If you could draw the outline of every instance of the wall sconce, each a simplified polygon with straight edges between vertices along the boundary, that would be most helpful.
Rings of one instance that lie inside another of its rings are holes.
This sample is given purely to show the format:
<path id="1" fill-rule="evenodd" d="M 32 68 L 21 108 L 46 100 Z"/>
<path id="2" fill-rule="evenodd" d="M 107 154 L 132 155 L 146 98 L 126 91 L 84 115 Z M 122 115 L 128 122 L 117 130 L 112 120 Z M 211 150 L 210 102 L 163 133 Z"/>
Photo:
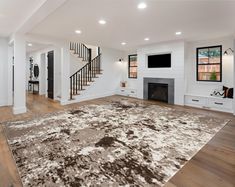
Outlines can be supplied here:
<path id="1" fill-rule="evenodd" d="M 125 59 L 121 58 L 120 57 L 119 62 L 124 62 L 124 60 Z"/>
<path id="2" fill-rule="evenodd" d="M 230 54 L 229 53 L 230 50 L 233 54 L 234 52 L 235 51 L 230 48 L 226 49 L 228 50 L 224 50 L 226 51 L 222 54 L 226 55 Z"/>

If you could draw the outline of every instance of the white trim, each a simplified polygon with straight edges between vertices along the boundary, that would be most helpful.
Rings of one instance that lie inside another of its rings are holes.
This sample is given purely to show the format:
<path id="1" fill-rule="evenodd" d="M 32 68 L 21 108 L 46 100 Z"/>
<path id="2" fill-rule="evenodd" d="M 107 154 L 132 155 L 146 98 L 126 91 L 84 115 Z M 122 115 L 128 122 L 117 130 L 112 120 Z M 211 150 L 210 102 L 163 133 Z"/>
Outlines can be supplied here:
<path id="1" fill-rule="evenodd" d="M 19 108 L 13 107 L 13 114 L 19 114 L 26 113 L 27 112 L 27 108 L 25 107 L 17 107 Z"/>
<path id="2" fill-rule="evenodd" d="M 235 115 L 235 92 L 233 95 L 233 115 Z M 235 53 L 234 54 L 233 61 L 234 67 L 233 68 L 233 72 L 235 72 Z M 235 73 L 233 75 L 233 88 L 235 88 Z M 234 42 L 234 48 L 232 49 L 235 49 L 235 39 Z"/>
<path id="3" fill-rule="evenodd" d="M 116 94 L 116 91 L 109 91 L 111 92 L 107 92 L 103 94 L 94 95 L 86 96 L 75 96 L 75 99 L 73 100 L 61 100 L 61 105 L 64 105 L 76 103 L 89 100 L 100 98 L 114 95 Z"/>
<path id="4" fill-rule="evenodd" d="M 8 46 L 8 80 L 7 78 L 8 82 L 8 98 L 7 105 L 13 105 L 13 90 L 12 92 L 13 88 L 12 82 L 13 80 L 12 81 L 13 78 L 13 67 L 12 69 L 13 65 L 13 59 L 12 59 L 14 55 L 13 52 L 13 46 Z"/>
<path id="5" fill-rule="evenodd" d="M 0 107 L 3 106 L 7 106 L 8 105 L 7 101 L 2 101 L 4 100 L 0 101 Z"/>

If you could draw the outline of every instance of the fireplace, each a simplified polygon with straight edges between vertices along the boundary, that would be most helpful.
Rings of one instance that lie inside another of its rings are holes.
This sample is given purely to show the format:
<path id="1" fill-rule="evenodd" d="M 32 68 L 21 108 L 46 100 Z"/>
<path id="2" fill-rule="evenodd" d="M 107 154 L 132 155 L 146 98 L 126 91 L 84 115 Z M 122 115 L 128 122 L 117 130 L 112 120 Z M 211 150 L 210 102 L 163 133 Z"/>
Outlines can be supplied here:
<path id="1" fill-rule="evenodd" d="M 154 83 L 148 83 L 148 99 L 151 100 L 155 100 L 164 102 L 168 103 L 168 84 Z"/>
<path id="2" fill-rule="evenodd" d="M 174 79 L 168 78 L 144 78 L 144 82 L 143 97 L 145 99 L 162 101 L 170 104 L 174 104 Z"/>

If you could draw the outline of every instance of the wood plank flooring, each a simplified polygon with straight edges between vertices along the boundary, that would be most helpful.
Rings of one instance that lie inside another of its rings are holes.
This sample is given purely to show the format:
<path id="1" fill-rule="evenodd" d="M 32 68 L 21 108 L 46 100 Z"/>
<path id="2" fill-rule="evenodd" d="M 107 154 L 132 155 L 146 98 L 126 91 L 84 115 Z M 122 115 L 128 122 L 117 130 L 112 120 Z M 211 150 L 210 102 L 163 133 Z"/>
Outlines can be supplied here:
<path id="1" fill-rule="evenodd" d="M 168 182 L 164 187 L 235 187 L 235 117 L 230 114 L 210 111 L 188 107 L 163 104 L 158 102 L 138 100 L 144 103 L 149 103 L 161 105 L 196 113 L 202 113 L 207 115 L 231 120 L 223 129 L 219 131 L 211 141 L 207 144 L 173 177 Z M 91 104 L 104 104 L 116 100 L 120 100 L 125 97 L 119 96 L 112 96 L 88 101 L 66 106 L 62 106 L 57 102 L 38 95 L 28 94 L 27 99 L 27 106 L 28 110 L 26 114 L 17 115 L 13 115 L 11 107 L 0 107 L 0 122 L 2 122 L 29 119 L 45 114 L 61 110 L 68 108 Z M 0 124 L 0 187 L 20 187 L 22 186 L 17 169 L 6 140 L 2 126 Z"/>

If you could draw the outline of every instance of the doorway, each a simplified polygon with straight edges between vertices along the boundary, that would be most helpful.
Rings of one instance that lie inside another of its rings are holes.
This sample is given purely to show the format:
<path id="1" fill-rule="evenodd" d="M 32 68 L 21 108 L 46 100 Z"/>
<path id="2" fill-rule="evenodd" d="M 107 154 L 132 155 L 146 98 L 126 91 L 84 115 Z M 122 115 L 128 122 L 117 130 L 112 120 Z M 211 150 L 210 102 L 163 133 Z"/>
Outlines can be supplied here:
<path id="1" fill-rule="evenodd" d="M 54 51 L 50 51 L 47 56 L 48 58 L 48 77 L 47 82 L 48 80 L 47 86 L 48 84 L 48 91 L 47 89 L 48 94 L 48 98 L 54 99 Z"/>

